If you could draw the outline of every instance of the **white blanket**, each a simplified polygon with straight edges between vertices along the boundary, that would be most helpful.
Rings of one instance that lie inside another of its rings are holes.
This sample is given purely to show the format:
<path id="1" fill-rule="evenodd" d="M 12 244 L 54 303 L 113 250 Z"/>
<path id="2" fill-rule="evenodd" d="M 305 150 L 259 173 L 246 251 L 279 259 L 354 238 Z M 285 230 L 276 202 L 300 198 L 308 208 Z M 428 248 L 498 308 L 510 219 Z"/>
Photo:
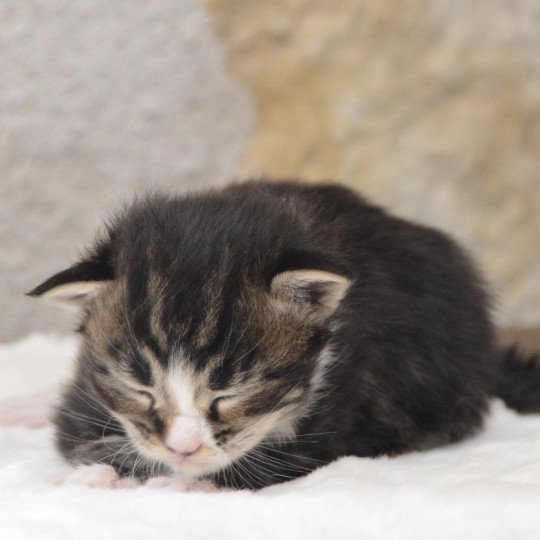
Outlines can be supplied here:
<path id="1" fill-rule="evenodd" d="M 347 457 L 317 471 L 307 477 L 257 492 L 186 493 L 147 488 L 109 490 L 54 484 L 70 470 L 52 448 L 52 427 L 31 429 L 15 425 L 0 427 L 0 539 L 7 539 L 169 539 L 260 539 L 273 538 L 296 539 L 384 538 L 437 539 L 473 538 L 478 539 L 540 538 L 540 416 L 518 416 L 496 401 L 485 430 L 478 436 L 463 443 L 427 452 L 374 460 Z M 51 400 L 58 392 L 59 382 L 67 376 L 76 345 L 75 341 L 33 336 L 19 343 L 0 347 L 0 402 L 18 396 L 25 399 L 7 402 L 24 416 L 39 406 L 40 399 Z"/>

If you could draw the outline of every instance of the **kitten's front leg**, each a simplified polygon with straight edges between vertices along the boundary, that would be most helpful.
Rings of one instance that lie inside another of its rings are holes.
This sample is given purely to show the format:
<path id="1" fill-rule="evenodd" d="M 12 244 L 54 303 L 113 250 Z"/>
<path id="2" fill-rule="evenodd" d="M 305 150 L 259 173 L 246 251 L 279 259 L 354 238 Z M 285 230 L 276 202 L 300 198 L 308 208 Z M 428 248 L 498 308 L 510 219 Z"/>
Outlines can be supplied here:
<path id="1" fill-rule="evenodd" d="M 140 478 L 146 478 L 148 473 L 142 463 L 137 463 L 143 460 L 139 453 L 133 449 L 132 444 L 127 436 L 115 435 L 106 435 L 97 440 L 86 440 L 70 441 L 69 448 L 64 447 L 62 453 L 67 460 L 74 466 L 100 464 L 110 466 L 117 472 L 119 476 L 130 476 Z M 57 438 L 64 437 L 57 432 Z M 61 444 L 65 444 L 64 440 Z"/>
<path id="2" fill-rule="evenodd" d="M 57 444 L 62 446 L 61 451 L 64 456 L 75 468 L 72 472 L 57 481 L 57 484 L 68 485 L 82 485 L 95 488 L 104 488 L 113 489 L 137 487 L 141 485 L 141 480 L 147 479 L 152 472 L 160 473 L 163 469 L 158 465 L 149 466 L 147 462 L 134 448 L 128 437 L 124 435 L 107 435 L 95 440 L 87 440 L 72 433 L 66 435 L 57 430 Z M 81 430 L 77 433 L 84 436 L 88 434 L 83 425 L 78 425 Z"/>
<path id="3" fill-rule="evenodd" d="M 78 486 L 84 486 L 93 488 L 112 489 L 131 489 L 141 486 L 140 482 L 134 478 L 124 477 L 120 477 L 114 468 L 109 465 L 98 463 L 91 465 L 80 465 L 72 472 L 63 478 L 59 479 L 56 483 L 57 485 Z"/>

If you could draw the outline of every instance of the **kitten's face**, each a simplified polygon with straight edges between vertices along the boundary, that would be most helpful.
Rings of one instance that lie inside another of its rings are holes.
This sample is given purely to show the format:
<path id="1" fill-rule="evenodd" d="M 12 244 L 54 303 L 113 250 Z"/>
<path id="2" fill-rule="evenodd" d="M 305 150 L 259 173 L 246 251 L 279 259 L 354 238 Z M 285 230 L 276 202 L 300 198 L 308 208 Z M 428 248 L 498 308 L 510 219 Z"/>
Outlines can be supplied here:
<path id="1" fill-rule="evenodd" d="M 220 470 L 263 441 L 270 443 L 293 435 L 296 421 L 308 410 L 325 362 L 319 356 L 326 339 L 326 332 L 320 320 L 307 310 L 282 301 L 269 291 L 246 289 L 231 303 L 220 301 L 221 295 L 214 290 L 215 304 L 200 306 L 196 312 L 188 310 L 176 317 L 173 325 L 161 324 L 169 308 L 166 298 L 159 292 L 167 289 L 156 278 L 150 298 L 144 300 L 145 308 L 138 313 L 129 312 L 126 308 L 130 303 L 127 285 L 113 282 L 104 287 L 90 305 L 84 325 L 84 342 L 82 360 L 87 378 L 101 403 L 121 422 L 140 453 L 151 459 L 160 461 L 181 472 L 198 475 Z"/>
<path id="2" fill-rule="evenodd" d="M 278 439 L 294 436 L 295 426 L 312 405 L 330 355 L 324 353 L 329 334 L 328 323 L 350 285 L 328 255 L 312 251 L 314 243 L 302 238 L 306 228 L 291 214 L 291 204 L 282 207 L 265 196 L 249 198 L 243 190 L 178 199 L 156 197 L 134 204 L 110 226 L 107 238 L 97 243 L 83 260 L 39 285 L 29 294 L 74 303 L 84 308 L 83 339 L 77 383 L 84 386 L 122 425 L 140 453 L 193 476 L 219 470 L 260 444 L 271 444 Z"/>

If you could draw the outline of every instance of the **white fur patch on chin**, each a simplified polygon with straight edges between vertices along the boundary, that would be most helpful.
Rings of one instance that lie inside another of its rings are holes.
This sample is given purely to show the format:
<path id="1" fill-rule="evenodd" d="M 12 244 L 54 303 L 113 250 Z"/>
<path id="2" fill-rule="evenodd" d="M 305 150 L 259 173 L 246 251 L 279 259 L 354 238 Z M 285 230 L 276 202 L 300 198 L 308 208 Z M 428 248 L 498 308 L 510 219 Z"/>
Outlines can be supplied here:
<path id="1" fill-rule="evenodd" d="M 131 478 L 120 478 L 112 466 L 104 464 L 95 464 L 91 465 L 83 465 L 78 467 L 71 473 L 54 483 L 57 485 L 72 486 L 83 486 L 91 488 L 106 489 L 133 489 L 141 485 L 138 480 Z"/>
<path id="2" fill-rule="evenodd" d="M 33 429 L 40 429 L 51 425 L 51 409 L 50 404 L 38 398 L 25 397 L 27 398 L 15 397 L 0 402 L 0 426 L 18 426 Z"/>

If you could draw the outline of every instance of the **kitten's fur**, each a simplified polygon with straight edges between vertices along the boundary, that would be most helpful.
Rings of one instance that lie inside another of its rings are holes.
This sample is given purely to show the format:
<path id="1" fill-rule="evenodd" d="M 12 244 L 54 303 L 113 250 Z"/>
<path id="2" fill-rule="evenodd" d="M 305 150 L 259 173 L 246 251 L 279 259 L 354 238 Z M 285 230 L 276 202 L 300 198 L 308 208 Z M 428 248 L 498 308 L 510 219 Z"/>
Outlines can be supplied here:
<path id="1" fill-rule="evenodd" d="M 258 488 L 300 475 L 344 455 L 369 456 L 392 455 L 460 440 L 480 429 L 490 396 L 499 395 L 519 411 L 540 411 L 540 372 L 533 359 L 521 360 L 512 350 L 503 358 L 495 343 L 486 290 L 465 253 L 443 233 L 390 216 L 346 189 L 333 185 L 308 186 L 291 182 L 253 182 L 184 197 L 152 196 L 136 202 L 108 225 L 107 232 L 79 263 L 49 279 L 30 293 L 84 305 L 81 348 L 74 380 L 68 385 L 56 415 L 58 449 L 72 464 L 110 463 L 121 473 L 143 477 L 174 471 L 212 479 L 220 486 Z M 189 410 L 205 428 L 205 445 L 197 451 L 197 462 L 175 462 L 165 444 L 173 420 Z"/>

